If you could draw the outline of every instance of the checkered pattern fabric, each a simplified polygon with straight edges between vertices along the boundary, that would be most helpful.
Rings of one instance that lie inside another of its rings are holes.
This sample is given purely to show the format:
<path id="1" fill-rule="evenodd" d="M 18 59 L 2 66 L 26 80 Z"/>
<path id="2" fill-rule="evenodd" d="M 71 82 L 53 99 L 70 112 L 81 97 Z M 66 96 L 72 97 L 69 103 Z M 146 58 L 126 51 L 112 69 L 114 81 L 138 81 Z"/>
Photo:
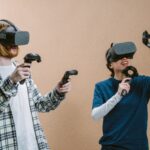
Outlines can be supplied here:
<path id="1" fill-rule="evenodd" d="M 8 78 L 4 81 L 3 82 L 1 76 L 0 78 L 0 150 L 18 150 L 17 143 L 16 131 L 14 122 L 12 114 L 9 103 L 9 101 L 11 97 L 16 95 L 18 87 L 18 84 L 14 85 Z M 50 150 L 49 146 L 48 145 L 39 121 L 38 114 L 38 112 L 49 112 L 50 110 L 54 110 L 60 103 L 64 98 L 64 96 L 61 96 L 54 90 L 43 97 L 38 90 L 32 79 L 31 78 L 27 80 L 26 79 L 26 83 L 28 94 L 30 107 L 33 123 L 33 125 L 38 145 L 39 149 L 40 150 Z"/>

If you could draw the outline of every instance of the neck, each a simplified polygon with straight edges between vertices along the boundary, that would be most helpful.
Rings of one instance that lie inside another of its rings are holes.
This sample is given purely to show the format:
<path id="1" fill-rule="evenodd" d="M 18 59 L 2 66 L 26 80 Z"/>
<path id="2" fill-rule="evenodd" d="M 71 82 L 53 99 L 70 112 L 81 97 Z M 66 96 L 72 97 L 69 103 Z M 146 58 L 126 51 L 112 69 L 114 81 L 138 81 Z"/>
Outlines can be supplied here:
<path id="1" fill-rule="evenodd" d="M 12 64 L 10 63 L 12 63 L 10 58 L 2 57 L 0 55 L 0 66 L 7 66 Z"/>
<path id="2" fill-rule="evenodd" d="M 122 72 L 119 72 L 115 73 L 115 74 L 114 78 L 118 80 L 123 80 L 125 78 L 124 74 L 120 73 Z"/>

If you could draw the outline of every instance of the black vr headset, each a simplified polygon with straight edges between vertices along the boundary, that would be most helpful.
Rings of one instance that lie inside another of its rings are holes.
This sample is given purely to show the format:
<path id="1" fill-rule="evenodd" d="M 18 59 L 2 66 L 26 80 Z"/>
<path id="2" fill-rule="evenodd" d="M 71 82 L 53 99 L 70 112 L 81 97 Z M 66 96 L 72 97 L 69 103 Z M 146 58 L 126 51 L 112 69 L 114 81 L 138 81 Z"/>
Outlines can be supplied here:
<path id="1" fill-rule="evenodd" d="M 7 20 L 3 19 L 1 20 L 0 19 L 0 23 L 1 21 L 4 22 L 11 26 L 9 26 L 5 29 L 0 31 L 0 43 L 4 45 L 4 46 L 7 45 L 17 46 L 20 45 L 25 45 L 29 43 L 29 32 L 25 31 L 21 31 L 11 22 Z"/>
<path id="2" fill-rule="evenodd" d="M 136 47 L 134 43 L 132 42 L 125 42 L 123 43 L 111 44 L 111 46 L 108 50 L 107 55 L 106 53 L 106 58 L 108 62 L 114 62 L 118 61 L 118 60 L 123 58 L 126 57 L 132 59 L 134 54 L 135 54 L 136 50 Z"/>

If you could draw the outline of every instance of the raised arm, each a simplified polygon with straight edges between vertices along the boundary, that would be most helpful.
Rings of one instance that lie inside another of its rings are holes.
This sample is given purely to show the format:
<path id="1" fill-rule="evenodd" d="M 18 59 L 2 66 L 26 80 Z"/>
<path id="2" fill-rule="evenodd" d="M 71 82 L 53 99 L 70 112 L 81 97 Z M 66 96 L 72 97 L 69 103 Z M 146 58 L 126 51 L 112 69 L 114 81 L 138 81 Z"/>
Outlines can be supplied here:
<path id="1" fill-rule="evenodd" d="M 98 120 L 102 118 L 110 112 L 117 104 L 122 98 L 122 94 L 121 96 L 122 90 L 126 90 L 127 92 L 128 93 L 130 89 L 130 86 L 127 82 L 126 84 L 126 80 L 129 80 L 129 78 L 125 78 L 119 85 L 117 93 L 110 98 L 106 100 L 105 101 L 101 90 L 97 85 L 95 88 L 94 94 L 93 107 L 91 115 L 94 120 Z"/>

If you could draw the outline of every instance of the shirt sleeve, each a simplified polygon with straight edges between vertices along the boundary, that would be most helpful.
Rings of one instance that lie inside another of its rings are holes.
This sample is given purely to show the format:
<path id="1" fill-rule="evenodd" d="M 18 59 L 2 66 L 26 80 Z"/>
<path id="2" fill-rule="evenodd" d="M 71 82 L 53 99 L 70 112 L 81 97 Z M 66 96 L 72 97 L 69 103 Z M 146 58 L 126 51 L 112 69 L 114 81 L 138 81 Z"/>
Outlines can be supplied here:
<path id="1" fill-rule="evenodd" d="M 104 103 L 104 101 L 102 95 L 101 89 L 99 85 L 97 83 L 95 86 L 93 100 L 92 109 L 99 106 Z"/>
<path id="2" fill-rule="evenodd" d="M 4 111 L 4 109 L 8 106 L 10 98 L 16 95 L 18 90 L 18 84 L 13 84 L 9 78 L 9 77 L 7 78 L 3 81 L 1 82 L 0 87 L 0 112 Z"/>
<path id="3" fill-rule="evenodd" d="M 150 98 L 150 76 L 143 76 L 144 80 L 143 87 L 146 95 Z"/>
<path id="4" fill-rule="evenodd" d="M 99 120 L 99 119 L 104 117 L 106 115 L 115 107 L 117 103 L 121 100 L 122 96 L 121 96 L 117 93 L 113 96 L 103 104 L 98 107 L 97 107 L 92 110 L 92 114 L 91 114 L 93 119 L 95 120 Z"/>
<path id="5" fill-rule="evenodd" d="M 42 96 L 37 87 L 34 83 L 32 79 L 31 78 L 31 82 L 32 90 L 31 88 L 32 92 L 31 90 L 32 94 L 32 97 L 34 101 L 36 109 L 38 110 L 36 111 L 43 112 L 50 112 L 48 111 L 53 110 L 57 108 L 57 107 L 60 103 L 65 97 L 65 95 L 63 95 L 57 94 L 59 93 L 55 90 L 57 89 L 54 89 L 48 93 L 46 95 Z"/>

